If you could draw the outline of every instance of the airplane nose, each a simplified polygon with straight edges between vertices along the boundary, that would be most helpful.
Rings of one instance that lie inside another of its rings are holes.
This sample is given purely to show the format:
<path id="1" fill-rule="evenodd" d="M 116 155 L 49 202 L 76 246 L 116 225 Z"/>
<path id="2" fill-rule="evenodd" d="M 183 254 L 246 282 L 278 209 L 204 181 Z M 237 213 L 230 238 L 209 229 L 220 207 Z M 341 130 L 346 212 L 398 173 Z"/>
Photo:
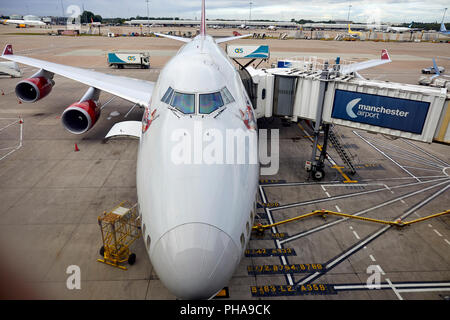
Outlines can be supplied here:
<path id="1" fill-rule="evenodd" d="M 230 236 L 214 226 L 202 223 L 188 223 L 177 227 L 164 234 L 155 245 L 151 258 L 152 263 L 159 278 L 171 293 L 182 299 L 208 299 L 225 287 L 231 278 L 239 261 L 240 251 Z"/>

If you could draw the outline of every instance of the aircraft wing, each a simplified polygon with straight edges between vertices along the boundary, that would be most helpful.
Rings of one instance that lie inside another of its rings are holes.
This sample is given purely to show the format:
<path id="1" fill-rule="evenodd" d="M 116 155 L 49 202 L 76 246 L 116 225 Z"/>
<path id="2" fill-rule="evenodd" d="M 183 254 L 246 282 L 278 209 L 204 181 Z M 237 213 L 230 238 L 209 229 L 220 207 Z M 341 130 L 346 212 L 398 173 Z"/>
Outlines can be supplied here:
<path id="1" fill-rule="evenodd" d="M 192 39 L 188 38 L 179 37 L 177 36 L 169 35 L 158 33 L 153 33 L 156 35 L 160 37 L 168 38 L 174 40 L 180 41 L 183 42 L 188 43 L 192 41 Z"/>
<path id="2" fill-rule="evenodd" d="M 248 35 L 235 36 L 231 37 L 219 38 L 215 39 L 215 42 L 218 44 L 235 40 L 248 37 L 253 36 L 253 34 L 246 34 Z"/>
<path id="3" fill-rule="evenodd" d="M 147 81 L 112 75 L 98 72 L 81 68 L 63 65 L 23 56 L 14 55 L 12 49 L 11 45 L 7 45 L 1 57 L 8 60 L 42 69 L 82 83 L 87 85 L 112 94 L 141 106 L 147 106 L 151 97 L 155 83 Z"/>
<path id="4" fill-rule="evenodd" d="M 346 74 L 354 73 L 355 72 L 388 63 L 392 62 L 388 53 L 387 50 L 382 50 L 381 59 L 377 60 L 371 60 L 358 63 L 356 63 L 348 65 L 342 65 L 340 69 L 340 73 L 345 75 Z"/>

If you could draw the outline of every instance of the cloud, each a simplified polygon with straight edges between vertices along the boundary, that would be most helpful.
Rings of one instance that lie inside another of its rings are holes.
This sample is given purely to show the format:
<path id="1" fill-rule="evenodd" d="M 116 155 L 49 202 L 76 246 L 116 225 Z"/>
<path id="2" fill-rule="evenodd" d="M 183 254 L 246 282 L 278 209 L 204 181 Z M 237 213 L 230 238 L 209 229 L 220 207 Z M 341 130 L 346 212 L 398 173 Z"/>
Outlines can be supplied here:
<path id="1" fill-rule="evenodd" d="M 357 1 L 339 0 L 252 0 L 252 19 L 289 20 L 293 18 L 298 19 L 325 20 L 347 20 L 349 6 L 351 2 L 351 20 L 359 22 L 404 22 L 417 21 L 430 22 L 441 21 L 444 7 L 448 6 L 448 0 L 434 0 L 433 2 L 412 0 L 361 0 Z M 98 0 L 94 1 L 80 0 L 62 0 L 65 9 L 71 5 L 77 5 L 104 17 L 124 17 L 147 16 L 147 6 L 145 0 L 130 1 L 116 0 Z M 43 16 L 50 15 L 62 15 L 61 0 L 0 0 L 0 14 L 31 14 Z M 157 17 L 177 17 L 191 19 L 200 17 L 201 0 L 149 0 L 149 15 Z M 226 19 L 248 19 L 250 14 L 250 1 L 245 0 L 206 0 L 208 18 L 213 19 L 221 18 Z"/>

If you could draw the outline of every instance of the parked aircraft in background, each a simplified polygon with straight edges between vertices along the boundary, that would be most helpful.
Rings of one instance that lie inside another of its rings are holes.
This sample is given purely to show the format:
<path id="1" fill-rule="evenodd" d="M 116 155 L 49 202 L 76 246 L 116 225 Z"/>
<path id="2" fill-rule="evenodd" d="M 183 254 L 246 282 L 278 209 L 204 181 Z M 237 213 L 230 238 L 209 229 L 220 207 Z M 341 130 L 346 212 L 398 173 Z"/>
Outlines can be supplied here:
<path id="1" fill-rule="evenodd" d="M 2 20 L 2 23 L 7 25 L 10 24 L 16 25 L 19 26 L 26 26 L 24 27 L 33 26 L 44 26 L 47 24 L 40 20 L 26 20 L 22 19 L 18 20 L 4 19 L 6 20 Z"/>
<path id="2" fill-rule="evenodd" d="M 442 20 L 440 29 L 440 33 L 446 35 L 450 35 L 450 31 L 447 31 L 444 21 L 446 12 L 447 10 L 447 8 L 445 8 L 443 18 Z"/>
<path id="3" fill-rule="evenodd" d="M 388 27 L 386 31 L 388 32 L 397 33 L 401 33 L 411 31 L 413 31 L 412 26 L 414 22 L 413 22 L 407 27 L 391 27 L 393 26 Z"/>

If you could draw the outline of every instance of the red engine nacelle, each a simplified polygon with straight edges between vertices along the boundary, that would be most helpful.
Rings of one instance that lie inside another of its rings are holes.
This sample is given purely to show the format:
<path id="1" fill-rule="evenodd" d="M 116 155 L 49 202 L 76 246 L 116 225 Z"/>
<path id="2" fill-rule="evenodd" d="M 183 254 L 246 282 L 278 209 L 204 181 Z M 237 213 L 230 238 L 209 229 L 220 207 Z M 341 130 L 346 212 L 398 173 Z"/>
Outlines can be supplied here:
<path id="1" fill-rule="evenodd" d="M 40 77 L 29 78 L 24 80 L 20 82 L 16 85 L 15 92 L 17 96 L 20 100 L 24 102 L 31 103 L 35 102 L 43 98 L 48 95 L 51 91 L 54 84 L 54 81 L 48 78 L 40 76 Z"/>
<path id="2" fill-rule="evenodd" d="M 85 100 L 87 101 L 79 102 L 75 103 L 68 107 L 63 113 L 61 117 L 62 122 L 65 129 L 74 134 L 82 134 L 86 132 L 92 128 L 100 116 L 100 108 L 95 101 L 91 100 Z"/>

